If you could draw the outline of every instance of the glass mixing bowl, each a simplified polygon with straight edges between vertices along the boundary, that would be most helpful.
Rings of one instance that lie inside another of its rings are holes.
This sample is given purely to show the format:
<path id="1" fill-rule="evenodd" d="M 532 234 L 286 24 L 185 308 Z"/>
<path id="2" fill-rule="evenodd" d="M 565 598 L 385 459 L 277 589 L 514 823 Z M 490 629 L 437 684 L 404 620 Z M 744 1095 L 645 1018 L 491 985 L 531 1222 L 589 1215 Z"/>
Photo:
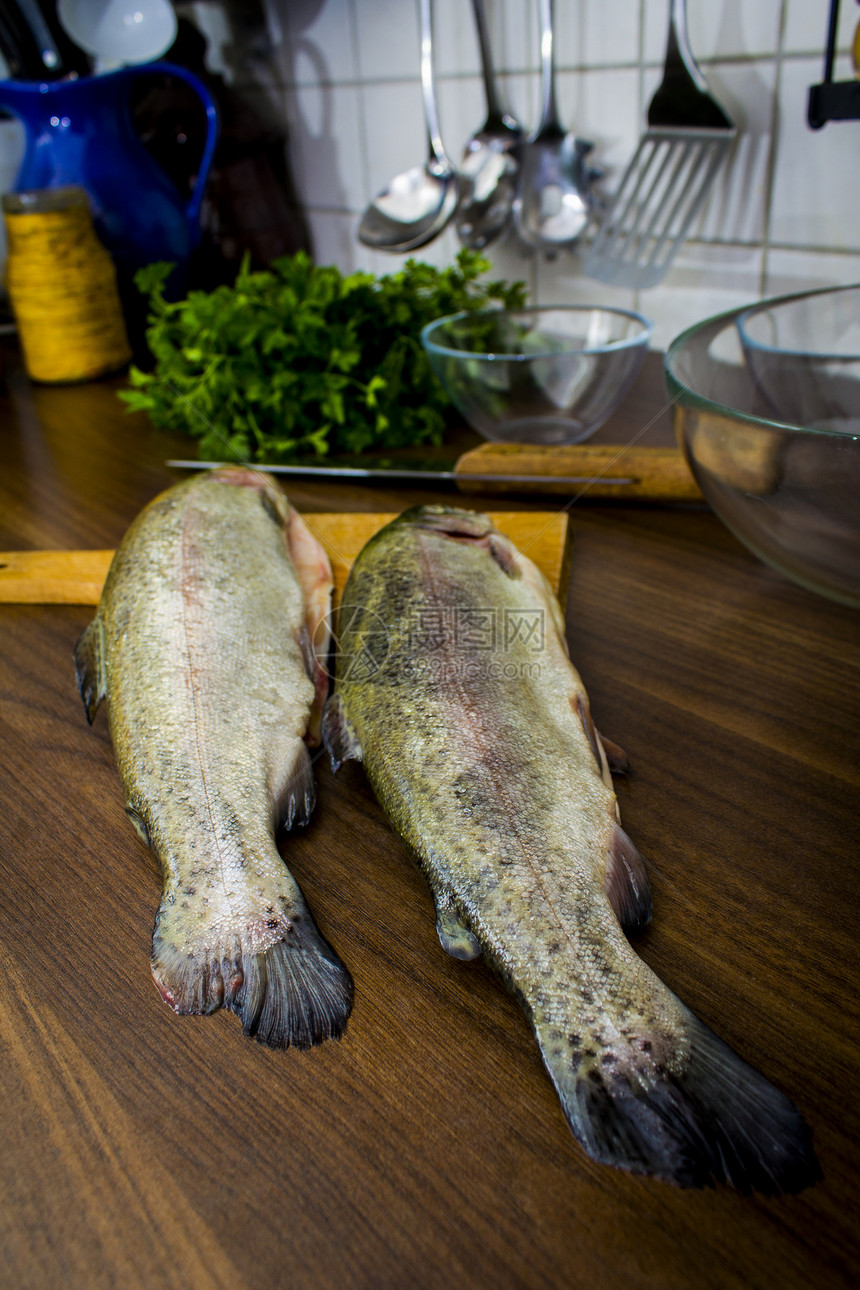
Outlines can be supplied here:
<path id="1" fill-rule="evenodd" d="M 798 425 L 853 431 L 860 423 L 860 284 L 845 287 L 808 292 L 767 301 L 744 311 L 736 321 L 748 369 L 777 418 Z"/>
<path id="2" fill-rule="evenodd" d="M 549 444 L 576 443 L 588 438 L 607 420 L 626 394 L 644 358 L 653 324 L 640 314 L 619 309 L 587 306 L 566 306 L 462 313 L 437 320 L 425 327 L 420 336 L 433 370 L 458 410 L 472 427 L 489 440 Z"/>
<path id="3" fill-rule="evenodd" d="M 707 501 L 730 530 L 760 559 L 806 588 L 846 604 L 860 607 L 860 424 L 856 419 L 807 425 L 776 417 L 771 399 L 763 391 L 756 363 L 748 363 L 738 324 L 749 311 L 742 308 L 705 321 L 685 331 L 671 343 L 664 361 L 669 392 L 676 400 L 675 429 L 691 469 Z M 817 375 L 825 397 L 838 378 L 820 368 Z M 801 373 L 797 374 L 798 399 L 808 398 L 806 383 Z M 763 316 L 779 302 L 767 302 L 753 311 Z"/>

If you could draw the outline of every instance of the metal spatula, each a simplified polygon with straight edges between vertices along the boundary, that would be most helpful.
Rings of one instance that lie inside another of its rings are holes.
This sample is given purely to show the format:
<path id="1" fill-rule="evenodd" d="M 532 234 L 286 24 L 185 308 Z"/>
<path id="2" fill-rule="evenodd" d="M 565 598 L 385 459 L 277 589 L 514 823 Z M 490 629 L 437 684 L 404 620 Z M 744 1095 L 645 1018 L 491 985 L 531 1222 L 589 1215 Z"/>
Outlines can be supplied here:
<path id="1" fill-rule="evenodd" d="M 647 116 L 648 126 L 605 214 L 598 218 L 596 235 L 584 258 L 584 274 L 610 284 L 640 288 L 653 286 L 662 280 L 691 225 L 707 198 L 737 132 L 734 125 L 710 93 L 706 81 L 691 52 L 686 32 L 686 0 L 670 0 L 669 32 L 663 78 L 650 103 Z"/>

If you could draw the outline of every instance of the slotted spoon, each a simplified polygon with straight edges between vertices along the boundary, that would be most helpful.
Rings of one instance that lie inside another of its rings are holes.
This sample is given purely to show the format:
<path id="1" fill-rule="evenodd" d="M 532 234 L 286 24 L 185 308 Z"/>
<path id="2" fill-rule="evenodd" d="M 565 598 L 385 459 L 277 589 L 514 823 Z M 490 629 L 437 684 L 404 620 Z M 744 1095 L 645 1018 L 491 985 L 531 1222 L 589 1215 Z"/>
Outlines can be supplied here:
<path id="1" fill-rule="evenodd" d="M 599 218 L 596 235 L 584 257 L 584 274 L 610 284 L 640 288 L 654 286 L 662 280 L 693 222 L 706 201 L 737 132 L 735 126 L 708 90 L 707 83 L 690 50 L 686 26 L 686 0 L 670 0 L 669 30 L 663 78 L 650 103 L 647 118 L 648 126 L 609 206 Z"/>

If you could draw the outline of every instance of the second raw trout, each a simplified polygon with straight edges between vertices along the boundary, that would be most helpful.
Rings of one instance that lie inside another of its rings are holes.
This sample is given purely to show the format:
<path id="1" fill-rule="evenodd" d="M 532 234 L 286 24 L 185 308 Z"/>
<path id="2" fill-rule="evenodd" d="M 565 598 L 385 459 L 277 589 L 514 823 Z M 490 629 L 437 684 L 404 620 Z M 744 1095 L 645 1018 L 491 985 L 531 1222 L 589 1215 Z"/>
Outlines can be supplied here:
<path id="1" fill-rule="evenodd" d="M 724 1179 L 743 1190 L 797 1190 L 818 1172 L 805 1124 L 793 1104 L 695 1017 L 633 951 L 624 932 L 647 923 L 652 905 L 643 860 L 620 826 L 609 766 L 624 755 L 595 731 L 583 683 L 568 658 L 559 606 L 540 571 L 483 515 L 441 506 L 409 510 L 370 540 L 353 567 L 339 614 L 338 680 L 324 714 L 323 733 L 335 767 L 348 757 L 360 758 L 389 819 L 423 869 L 435 900 L 439 938 L 447 952 L 465 960 L 483 953 L 524 1008 L 574 1135 L 593 1159 L 693 1187 Z"/>

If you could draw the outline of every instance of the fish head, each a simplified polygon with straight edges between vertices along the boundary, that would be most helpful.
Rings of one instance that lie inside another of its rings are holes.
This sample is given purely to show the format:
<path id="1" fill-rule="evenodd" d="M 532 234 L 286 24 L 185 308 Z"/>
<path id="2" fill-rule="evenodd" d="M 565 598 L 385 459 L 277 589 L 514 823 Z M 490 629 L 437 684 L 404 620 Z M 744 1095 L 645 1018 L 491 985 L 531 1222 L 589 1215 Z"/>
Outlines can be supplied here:
<path id="1" fill-rule="evenodd" d="M 248 488 L 257 492 L 263 504 L 275 521 L 283 526 L 287 524 L 290 509 L 286 497 L 269 476 L 251 467 L 230 464 L 216 468 L 203 477 L 204 481 L 225 485 Z"/>
<path id="2" fill-rule="evenodd" d="M 439 504 L 412 507 L 405 511 L 393 522 L 392 527 L 411 527 L 437 533 L 443 536 L 464 539 L 479 539 L 487 537 L 495 528 L 490 517 L 482 513 Z"/>
<path id="3" fill-rule="evenodd" d="M 521 569 L 513 543 L 496 528 L 491 518 L 484 513 L 439 504 L 414 507 L 406 511 L 394 521 L 390 528 L 408 528 L 423 537 L 429 534 L 443 541 L 450 541 L 475 547 L 485 550 L 507 576 L 518 579 L 521 575 Z"/>

